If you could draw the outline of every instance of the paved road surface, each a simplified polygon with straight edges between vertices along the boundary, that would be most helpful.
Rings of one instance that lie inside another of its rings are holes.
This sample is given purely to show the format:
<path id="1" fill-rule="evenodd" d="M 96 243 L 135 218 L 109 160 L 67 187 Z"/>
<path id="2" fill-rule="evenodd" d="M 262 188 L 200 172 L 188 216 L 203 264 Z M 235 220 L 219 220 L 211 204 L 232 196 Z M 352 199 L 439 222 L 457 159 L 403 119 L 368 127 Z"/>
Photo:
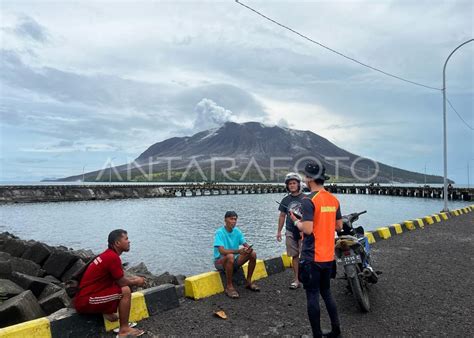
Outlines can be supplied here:
<path id="1" fill-rule="evenodd" d="M 346 293 L 346 282 L 338 279 L 332 285 L 340 315 L 344 337 L 359 336 L 441 336 L 474 337 L 473 262 L 474 213 L 470 213 L 408 233 L 375 244 L 373 248 L 374 267 L 384 272 L 378 284 L 370 289 L 371 312 L 364 314 L 359 311 L 351 295 Z M 306 313 L 306 302 L 304 290 L 288 290 L 292 272 L 287 271 L 260 281 L 262 292 L 256 294 L 239 288 L 241 299 L 231 300 L 222 294 L 199 301 L 184 300 L 179 308 L 158 315 L 141 322 L 139 326 L 147 331 L 148 336 L 162 335 L 237 336 L 277 335 L 302 336 L 311 332 Z M 227 321 L 212 316 L 216 309 L 223 309 L 229 317 Z M 322 309 L 322 327 L 330 328 L 324 305 Z"/>

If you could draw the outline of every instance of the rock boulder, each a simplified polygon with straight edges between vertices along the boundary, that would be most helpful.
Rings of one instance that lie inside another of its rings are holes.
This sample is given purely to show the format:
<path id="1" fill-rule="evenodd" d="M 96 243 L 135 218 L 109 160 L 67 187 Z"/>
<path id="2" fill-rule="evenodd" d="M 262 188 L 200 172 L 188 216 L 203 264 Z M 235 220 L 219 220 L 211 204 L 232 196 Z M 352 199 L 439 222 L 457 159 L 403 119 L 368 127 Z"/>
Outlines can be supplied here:
<path id="1" fill-rule="evenodd" d="M 52 275 L 57 278 L 60 279 L 65 272 L 71 267 L 78 258 L 69 252 L 57 250 L 51 254 L 43 265 L 43 269 L 45 270 L 47 274 Z"/>
<path id="2" fill-rule="evenodd" d="M 51 248 L 45 244 L 44 244 L 40 242 L 35 242 L 32 246 L 27 249 L 22 256 L 22 258 L 30 260 L 40 265 L 43 264 L 52 252 Z"/>
<path id="3" fill-rule="evenodd" d="M 6 301 L 0 305 L 0 327 L 4 327 L 31 320 L 39 318 L 45 315 L 32 292 L 28 290 Z"/>

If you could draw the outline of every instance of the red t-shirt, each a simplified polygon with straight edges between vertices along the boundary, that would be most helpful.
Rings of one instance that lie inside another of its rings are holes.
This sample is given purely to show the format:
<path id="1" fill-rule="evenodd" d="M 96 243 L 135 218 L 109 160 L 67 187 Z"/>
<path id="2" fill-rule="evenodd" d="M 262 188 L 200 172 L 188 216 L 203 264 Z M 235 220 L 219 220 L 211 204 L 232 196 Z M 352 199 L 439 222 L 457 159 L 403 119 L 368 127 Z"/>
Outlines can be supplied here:
<path id="1" fill-rule="evenodd" d="M 105 289 L 107 289 L 117 285 L 116 281 L 124 276 L 124 273 L 121 260 L 118 254 L 113 250 L 107 249 L 94 260 L 87 268 L 82 278 L 79 286 L 80 290 L 76 296 L 78 298 L 93 295 Z"/>

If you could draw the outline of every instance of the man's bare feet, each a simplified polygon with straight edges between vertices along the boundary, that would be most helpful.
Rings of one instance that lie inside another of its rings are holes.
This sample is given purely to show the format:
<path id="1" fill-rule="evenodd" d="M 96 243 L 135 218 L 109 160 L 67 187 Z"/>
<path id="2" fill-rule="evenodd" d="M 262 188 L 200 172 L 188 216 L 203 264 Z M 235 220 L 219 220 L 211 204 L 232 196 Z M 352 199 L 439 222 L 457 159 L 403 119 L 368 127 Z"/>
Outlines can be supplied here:
<path id="1" fill-rule="evenodd" d="M 124 329 L 122 330 L 120 330 L 118 336 L 131 336 L 136 337 L 140 336 L 144 334 L 144 332 L 145 331 L 137 329 L 128 327 Z"/>
<path id="2" fill-rule="evenodd" d="M 115 313 L 111 313 L 113 314 L 105 314 L 103 315 L 105 319 L 106 319 L 111 322 L 114 322 L 118 320 L 119 318 L 117 314 Z"/>

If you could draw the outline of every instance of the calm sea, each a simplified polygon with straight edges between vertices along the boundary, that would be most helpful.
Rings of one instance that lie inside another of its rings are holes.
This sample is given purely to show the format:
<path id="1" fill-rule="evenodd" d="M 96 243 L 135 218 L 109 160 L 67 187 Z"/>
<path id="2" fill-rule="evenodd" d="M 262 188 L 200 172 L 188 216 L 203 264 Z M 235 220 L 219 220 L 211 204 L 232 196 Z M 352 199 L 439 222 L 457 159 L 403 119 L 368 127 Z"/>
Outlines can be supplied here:
<path id="1" fill-rule="evenodd" d="M 160 273 L 166 271 L 188 275 L 212 270 L 212 248 L 214 230 L 223 223 L 223 216 L 226 210 L 234 210 L 239 214 L 238 225 L 243 231 L 249 243 L 253 244 L 260 258 L 275 257 L 285 251 L 284 244 L 275 241 L 278 214 L 276 201 L 281 201 L 283 194 L 252 195 L 207 196 L 191 198 L 123 200 L 23 204 L 4 205 L 0 206 L 0 232 L 9 231 L 24 239 L 39 240 L 51 245 L 64 245 L 70 247 L 92 249 L 95 253 L 105 249 L 108 232 L 116 228 L 122 228 L 127 230 L 132 243 L 130 252 L 123 255 L 122 259 L 133 264 L 143 261 L 153 273 Z M 369 211 L 357 222 L 368 230 L 406 220 L 420 217 L 441 211 L 444 202 L 439 199 L 408 198 L 364 195 L 338 195 L 343 214 L 365 210 Z M 467 206 L 468 202 L 451 202 L 449 208 L 457 208 Z"/>

